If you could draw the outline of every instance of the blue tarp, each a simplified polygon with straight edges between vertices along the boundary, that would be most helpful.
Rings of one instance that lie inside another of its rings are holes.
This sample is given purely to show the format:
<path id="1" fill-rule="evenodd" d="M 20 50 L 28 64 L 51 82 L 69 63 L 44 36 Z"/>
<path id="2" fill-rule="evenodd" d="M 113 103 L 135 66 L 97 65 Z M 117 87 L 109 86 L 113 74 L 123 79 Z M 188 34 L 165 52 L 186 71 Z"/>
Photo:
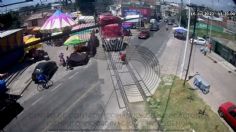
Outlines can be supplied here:
<path id="1" fill-rule="evenodd" d="M 14 51 L 2 56 L 0 56 L 0 71 L 4 70 L 3 71 L 11 66 L 12 66 L 12 64 L 16 63 L 22 56 L 23 58 L 24 52 L 24 48 L 20 48 L 20 49 Z"/>
<path id="2" fill-rule="evenodd" d="M 182 29 L 177 29 L 174 31 L 181 33 L 183 33 L 188 32 L 186 30 Z"/>
<path id="3" fill-rule="evenodd" d="M 6 81 L 4 80 L 0 80 L 0 93 L 2 93 L 6 91 Z"/>

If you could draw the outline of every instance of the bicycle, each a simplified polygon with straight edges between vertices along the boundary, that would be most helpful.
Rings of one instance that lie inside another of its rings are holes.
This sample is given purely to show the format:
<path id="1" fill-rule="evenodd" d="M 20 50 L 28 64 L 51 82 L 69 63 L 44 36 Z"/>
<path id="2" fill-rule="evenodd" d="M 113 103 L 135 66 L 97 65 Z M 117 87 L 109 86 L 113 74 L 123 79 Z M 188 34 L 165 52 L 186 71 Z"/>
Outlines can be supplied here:
<path id="1" fill-rule="evenodd" d="M 43 91 L 41 90 L 47 89 L 53 85 L 53 81 L 50 80 L 48 81 L 44 83 L 45 82 L 41 83 L 38 83 L 37 90 L 39 91 Z"/>

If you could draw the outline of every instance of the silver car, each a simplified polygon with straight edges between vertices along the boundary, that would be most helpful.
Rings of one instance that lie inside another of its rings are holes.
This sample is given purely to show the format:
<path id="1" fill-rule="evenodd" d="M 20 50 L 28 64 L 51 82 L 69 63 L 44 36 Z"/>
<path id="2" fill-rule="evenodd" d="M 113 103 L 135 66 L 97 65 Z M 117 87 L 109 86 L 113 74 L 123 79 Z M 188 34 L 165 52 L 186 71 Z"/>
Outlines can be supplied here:
<path id="1" fill-rule="evenodd" d="M 204 38 L 198 37 L 197 38 L 193 40 L 193 44 L 202 45 L 206 45 L 206 40 Z M 192 42 L 192 39 L 190 39 L 190 42 Z"/>

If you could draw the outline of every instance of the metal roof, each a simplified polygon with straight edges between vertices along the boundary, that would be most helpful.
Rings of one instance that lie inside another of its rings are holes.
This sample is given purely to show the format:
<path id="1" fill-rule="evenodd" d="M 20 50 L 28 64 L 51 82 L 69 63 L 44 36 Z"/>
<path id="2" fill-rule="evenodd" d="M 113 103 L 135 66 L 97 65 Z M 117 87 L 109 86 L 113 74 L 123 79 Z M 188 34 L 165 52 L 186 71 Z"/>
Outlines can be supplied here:
<path id="1" fill-rule="evenodd" d="M 44 13 L 36 13 L 31 15 L 27 20 L 28 21 L 37 19 L 41 19 L 45 17 L 44 16 L 48 17 L 52 15 L 52 13 L 46 12 Z"/>
<path id="2" fill-rule="evenodd" d="M 23 29 L 14 29 L 10 30 L 4 31 L 0 33 L 0 38 L 2 38 L 17 32 Z"/>

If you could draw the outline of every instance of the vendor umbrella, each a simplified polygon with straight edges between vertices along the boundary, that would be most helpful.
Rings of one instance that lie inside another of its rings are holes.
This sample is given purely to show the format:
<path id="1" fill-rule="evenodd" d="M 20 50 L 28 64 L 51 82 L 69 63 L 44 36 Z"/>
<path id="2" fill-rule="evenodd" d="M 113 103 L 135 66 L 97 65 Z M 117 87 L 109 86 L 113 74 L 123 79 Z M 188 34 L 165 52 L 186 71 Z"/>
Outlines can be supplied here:
<path id="1" fill-rule="evenodd" d="M 39 39 L 41 38 L 36 38 L 32 36 L 31 37 L 25 36 L 24 37 L 24 42 L 26 45 L 35 41 L 41 40 Z M 26 48 L 25 47 L 25 51 L 30 51 L 28 50 L 40 48 L 43 46 L 41 45 L 43 44 L 39 43 L 35 45 L 29 46 Z"/>
<path id="2" fill-rule="evenodd" d="M 77 35 L 72 35 L 74 36 L 70 36 L 64 43 L 64 45 L 68 46 L 71 45 L 81 45 L 86 43 L 87 41 L 82 39 Z"/>

